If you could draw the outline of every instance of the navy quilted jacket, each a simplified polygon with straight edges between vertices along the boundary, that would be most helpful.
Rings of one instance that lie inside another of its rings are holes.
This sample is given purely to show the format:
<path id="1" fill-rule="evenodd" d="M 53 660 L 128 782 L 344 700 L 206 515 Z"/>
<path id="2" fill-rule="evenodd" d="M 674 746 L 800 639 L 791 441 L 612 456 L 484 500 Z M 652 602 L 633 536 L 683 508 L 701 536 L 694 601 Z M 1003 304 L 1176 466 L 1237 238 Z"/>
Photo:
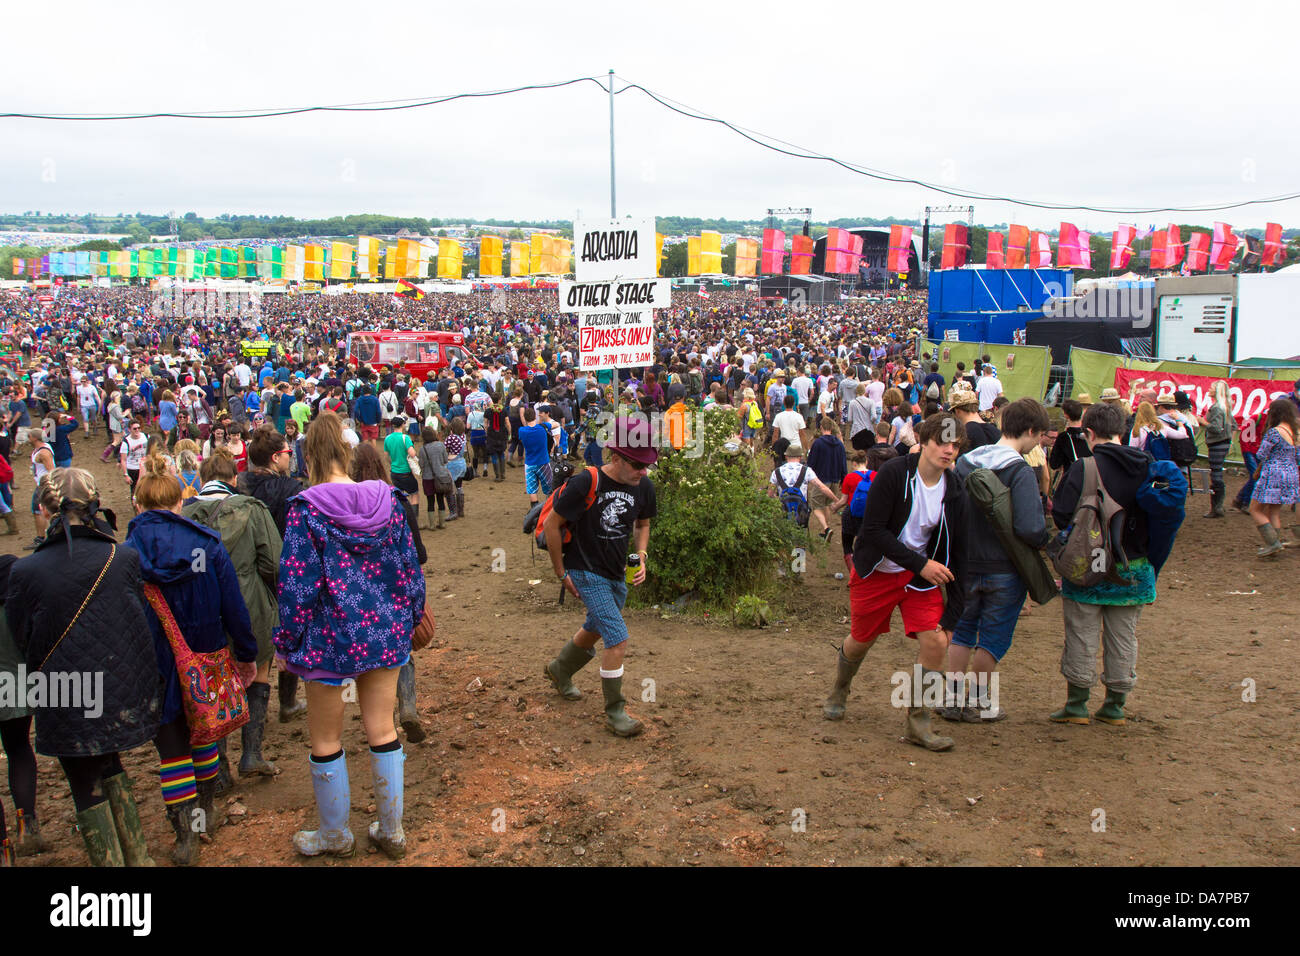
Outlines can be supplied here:
<path id="1" fill-rule="evenodd" d="M 209 528 L 166 510 L 149 510 L 132 519 L 126 541 L 139 552 L 143 580 L 158 585 L 188 646 L 196 652 L 212 652 L 227 646 L 228 636 L 235 660 L 247 663 L 256 660 L 257 648 L 247 608 L 241 594 L 237 574 L 219 535 Z M 181 691 L 174 655 L 164 632 L 151 607 L 145 601 L 145 613 L 154 642 L 158 671 L 166 683 L 162 719 L 166 724 L 182 713 Z"/>
<path id="2" fill-rule="evenodd" d="M 101 714 L 88 717 L 86 707 L 42 707 L 35 709 L 36 751 L 47 756 L 89 756 L 121 752 L 151 741 L 158 732 L 161 704 L 158 669 L 144 611 L 139 555 L 132 548 L 120 545 L 94 596 L 55 650 L 57 643 L 108 561 L 114 535 L 107 525 L 71 527 L 71 556 L 60 518 L 51 523 L 49 535 L 33 554 L 13 564 L 4 608 L 12 635 L 30 675 L 50 654 L 45 673 L 83 672 L 102 682 Z"/>

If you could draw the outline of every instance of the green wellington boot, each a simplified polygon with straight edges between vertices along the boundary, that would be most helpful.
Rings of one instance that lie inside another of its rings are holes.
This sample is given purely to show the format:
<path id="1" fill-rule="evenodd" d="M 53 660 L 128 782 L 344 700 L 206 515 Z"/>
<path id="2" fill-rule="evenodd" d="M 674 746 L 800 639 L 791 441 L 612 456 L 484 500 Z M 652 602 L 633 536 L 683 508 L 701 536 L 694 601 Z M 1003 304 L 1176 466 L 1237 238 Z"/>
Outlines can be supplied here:
<path id="1" fill-rule="evenodd" d="M 1108 689 L 1103 704 L 1094 715 L 1095 719 L 1104 723 L 1118 726 L 1126 724 L 1126 715 L 1123 708 L 1126 701 L 1126 694 L 1116 692 Z"/>
<path id="2" fill-rule="evenodd" d="M 1086 725 L 1090 723 L 1087 706 L 1090 695 L 1090 688 L 1069 684 L 1067 701 L 1064 707 L 1050 715 L 1049 719 L 1055 722 Z"/>
<path id="3" fill-rule="evenodd" d="M 581 691 L 572 682 L 572 676 L 592 660 L 593 655 L 570 640 L 563 648 L 556 658 L 544 667 L 544 674 L 562 696 L 568 700 L 579 700 L 582 696 Z"/>
<path id="4" fill-rule="evenodd" d="M 912 743 L 932 751 L 940 752 L 952 749 L 954 745 L 954 739 L 933 733 L 931 726 L 931 716 L 927 707 L 907 707 L 905 738 Z"/>
<path id="5" fill-rule="evenodd" d="M 98 867 L 124 867 L 123 851 L 116 830 L 109 801 L 106 800 L 76 814 L 77 825 L 83 839 L 92 865 Z"/>
<path id="6" fill-rule="evenodd" d="M 152 867 L 156 865 L 150 856 L 137 808 L 127 775 L 123 772 L 103 779 L 103 784 L 122 851 L 124 864 L 129 867 Z"/>
<path id="7" fill-rule="evenodd" d="M 620 737 L 632 737 L 641 733 L 644 728 L 642 722 L 631 717 L 625 712 L 625 702 L 622 692 L 622 676 L 611 678 L 602 677 L 602 686 L 606 703 L 607 727 L 611 732 Z"/>
<path id="8" fill-rule="evenodd" d="M 843 720 L 847 701 L 852 681 L 865 657 L 853 662 L 845 656 L 842 647 L 837 653 L 837 669 L 836 678 L 831 691 L 824 705 L 824 717 L 828 720 Z"/>

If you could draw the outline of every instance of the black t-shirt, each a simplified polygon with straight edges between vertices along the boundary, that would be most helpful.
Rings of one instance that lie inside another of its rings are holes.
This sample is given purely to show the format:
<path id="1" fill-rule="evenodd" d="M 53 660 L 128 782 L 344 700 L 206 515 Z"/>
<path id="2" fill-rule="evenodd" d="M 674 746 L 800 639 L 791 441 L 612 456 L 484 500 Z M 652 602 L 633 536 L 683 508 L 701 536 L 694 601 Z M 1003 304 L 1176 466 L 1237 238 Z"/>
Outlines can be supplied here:
<path id="1" fill-rule="evenodd" d="M 968 451 L 982 446 L 995 444 L 1001 439 L 1001 431 L 993 423 L 969 421 L 966 425 L 966 431 L 968 439 Z"/>
<path id="2" fill-rule="evenodd" d="M 585 499 L 591 487 L 589 473 L 585 468 L 568 480 L 555 500 L 554 510 L 571 525 L 572 539 L 563 552 L 565 569 L 589 571 L 613 580 L 624 577 L 631 535 L 636 521 L 642 518 L 649 519 L 656 517 L 656 497 L 653 482 L 646 476 L 635 486 L 625 485 L 615 481 L 601 470 L 595 499 L 590 510 L 584 514 Z"/>

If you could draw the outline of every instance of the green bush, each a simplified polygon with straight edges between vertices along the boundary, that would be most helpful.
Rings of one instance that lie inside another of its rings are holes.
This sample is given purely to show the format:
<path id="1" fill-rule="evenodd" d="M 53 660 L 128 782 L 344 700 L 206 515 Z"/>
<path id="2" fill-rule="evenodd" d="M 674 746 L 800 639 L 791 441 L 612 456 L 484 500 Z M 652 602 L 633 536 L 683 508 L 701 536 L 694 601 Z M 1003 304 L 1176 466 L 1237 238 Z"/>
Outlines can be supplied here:
<path id="1" fill-rule="evenodd" d="M 767 626 L 771 621 L 772 615 L 768 604 L 764 599 L 748 594 L 741 597 L 736 603 L 732 611 L 732 623 L 737 627 L 746 627 L 759 628 Z"/>
<path id="2" fill-rule="evenodd" d="M 785 518 L 777 499 L 769 497 L 758 464 L 745 453 L 734 454 L 724 446 L 736 433 L 736 416 L 721 411 L 702 413 L 702 454 L 692 458 L 688 449 L 661 451 L 659 462 L 650 474 L 656 485 L 657 511 L 650 537 L 646 584 L 632 591 L 636 604 L 669 603 L 692 590 L 703 605 L 730 612 L 739 595 L 761 596 L 771 592 L 778 561 L 787 561 L 796 542 L 807 544 L 801 532 Z"/>

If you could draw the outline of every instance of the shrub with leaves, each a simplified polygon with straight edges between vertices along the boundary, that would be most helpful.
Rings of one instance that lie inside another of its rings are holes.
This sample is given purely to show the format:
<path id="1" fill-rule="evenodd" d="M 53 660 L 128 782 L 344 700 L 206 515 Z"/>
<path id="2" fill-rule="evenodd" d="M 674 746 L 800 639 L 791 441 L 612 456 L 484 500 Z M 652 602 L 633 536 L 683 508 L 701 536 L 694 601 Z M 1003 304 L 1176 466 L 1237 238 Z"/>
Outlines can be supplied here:
<path id="1" fill-rule="evenodd" d="M 771 613 L 768 603 L 764 600 L 754 595 L 747 594 L 742 596 L 736 603 L 732 610 L 732 624 L 738 627 L 749 627 L 758 628 L 767 626 L 771 620 Z"/>
<path id="2" fill-rule="evenodd" d="M 638 604 L 667 603 L 692 590 L 706 606 L 730 611 L 739 595 L 770 593 L 778 561 L 788 560 L 798 532 L 775 498 L 769 498 L 758 464 L 747 454 L 725 446 L 736 434 L 736 415 L 723 411 L 705 411 L 694 420 L 701 423 L 702 454 L 692 458 L 686 450 L 663 449 L 651 476 L 656 485 L 657 511 L 650 537 L 646 585 L 631 592 Z"/>

